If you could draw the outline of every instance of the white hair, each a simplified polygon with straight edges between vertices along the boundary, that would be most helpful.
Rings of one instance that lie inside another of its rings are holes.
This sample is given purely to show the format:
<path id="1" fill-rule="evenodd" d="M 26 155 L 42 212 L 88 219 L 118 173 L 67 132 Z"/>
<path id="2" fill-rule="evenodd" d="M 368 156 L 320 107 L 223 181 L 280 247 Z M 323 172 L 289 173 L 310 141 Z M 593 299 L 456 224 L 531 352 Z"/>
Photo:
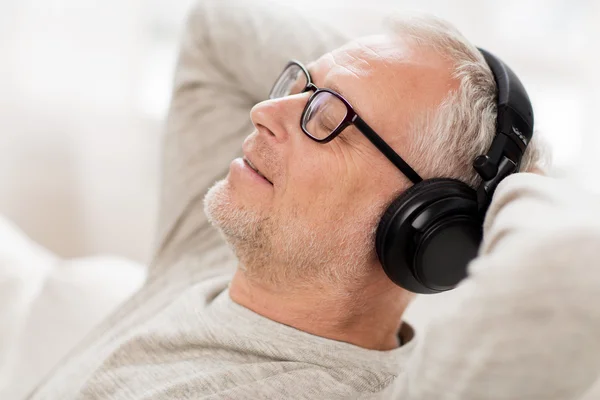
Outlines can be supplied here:
<path id="1" fill-rule="evenodd" d="M 411 126 L 411 134 L 414 138 L 410 142 L 408 153 L 413 155 L 415 167 L 424 178 L 439 177 L 446 177 L 458 179 L 474 187 L 479 183 L 480 179 L 472 165 L 474 160 L 478 155 L 486 153 L 495 135 L 496 109 L 496 85 L 491 71 L 478 49 L 472 44 L 451 24 L 437 17 L 431 16 L 420 15 L 407 17 L 396 17 L 389 19 L 388 24 L 394 34 L 413 41 L 420 46 L 425 46 L 434 50 L 452 62 L 454 67 L 453 78 L 458 81 L 458 89 L 450 92 L 437 109 L 416 117 Z M 544 168 L 540 140 L 534 134 L 534 138 L 528 146 L 521 163 L 520 170 L 525 171 Z"/>

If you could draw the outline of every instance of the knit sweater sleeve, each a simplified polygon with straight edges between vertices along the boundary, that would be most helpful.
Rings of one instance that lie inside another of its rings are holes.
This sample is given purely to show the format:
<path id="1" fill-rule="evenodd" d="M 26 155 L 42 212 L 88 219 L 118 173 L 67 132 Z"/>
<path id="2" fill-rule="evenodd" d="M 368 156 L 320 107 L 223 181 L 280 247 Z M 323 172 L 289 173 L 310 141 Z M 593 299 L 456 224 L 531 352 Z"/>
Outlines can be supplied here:
<path id="1" fill-rule="evenodd" d="M 506 179 L 499 187 L 486 218 L 483 244 L 479 256 L 470 265 L 469 276 L 459 288 L 458 297 L 448 313 L 429 324 L 418 340 L 413 358 L 406 372 L 399 399 L 474 400 L 579 399 L 598 378 L 600 366 L 600 201 L 591 195 L 579 191 L 565 182 L 531 174 L 517 174 Z"/>

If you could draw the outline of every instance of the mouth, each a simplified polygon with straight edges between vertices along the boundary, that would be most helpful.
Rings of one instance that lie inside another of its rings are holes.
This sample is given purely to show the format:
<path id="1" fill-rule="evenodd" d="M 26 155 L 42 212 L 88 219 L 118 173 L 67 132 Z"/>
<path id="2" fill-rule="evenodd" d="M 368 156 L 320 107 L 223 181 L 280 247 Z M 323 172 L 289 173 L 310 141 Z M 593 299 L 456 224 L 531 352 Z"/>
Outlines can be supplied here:
<path id="1" fill-rule="evenodd" d="M 262 174 L 252 163 L 252 162 L 245 157 L 243 157 L 244 162 L 255 172 L 264 179 L 272 185 L 274 184 Z"/>

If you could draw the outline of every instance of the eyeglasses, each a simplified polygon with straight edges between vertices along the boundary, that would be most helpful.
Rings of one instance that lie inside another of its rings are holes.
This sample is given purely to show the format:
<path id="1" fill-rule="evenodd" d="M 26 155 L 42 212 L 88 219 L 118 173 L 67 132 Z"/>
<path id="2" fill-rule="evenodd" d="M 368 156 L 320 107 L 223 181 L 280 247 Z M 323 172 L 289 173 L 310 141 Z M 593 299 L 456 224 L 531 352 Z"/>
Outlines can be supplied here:
<path id="1" fill-rule="evenodd" d="M 314 91 L 307 103 L 301 117 L 301 128 L 308 137 L 319 143 L 326 143 L 332 140 L 350 125 L 354 125 L 363 134 L 410 180 L 415 184 L 423 180 L 362 118 L 360 118 L 349 103 L 338 93 L 330 89 L 320 88 L 313 84 L 308 70 L 298 61 L 290 61 L 275 83 L 269 95 L 270 100 L 306 92 L 310 90 Z"/>

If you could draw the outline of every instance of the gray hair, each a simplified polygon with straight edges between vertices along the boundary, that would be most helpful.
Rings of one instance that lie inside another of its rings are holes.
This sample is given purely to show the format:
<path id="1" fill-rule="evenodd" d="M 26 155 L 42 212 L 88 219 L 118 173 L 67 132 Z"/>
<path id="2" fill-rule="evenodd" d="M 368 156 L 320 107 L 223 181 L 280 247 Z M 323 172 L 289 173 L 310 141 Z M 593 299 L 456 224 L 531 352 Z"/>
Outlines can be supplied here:
<path id="1" fill-rule="evenodd" d="M 453 76 L 458 82 L 458 89 L 450 92 L 437 109 L 416 117 L 411 126 L 411 134 L 414 140 L 410 141 L 408 154 L 417 155 L 413 160 L 414 166 L 424 178 L 437 177 L 446 177 L 458 179 L 474 187 L 478 185 L 480 179 L 471 165 L 478 155 L 486 153 L 495 135 L 496 107 L 496 85 L 491 71 L 478 49 L 472 44 L 451 24 L 437 17 L 419 15 L 407 17 L 396 17 L 388 20 L 388 26 L 394 34 L 411 40 L 421 46 L 426 46 L 433 49 L 452 62 L 454 66 Z M 522 159 L 520 171 L 530 171 L 536 168 L 543 168 L 541 145 L 539 140 L 535 134 Z"/>

